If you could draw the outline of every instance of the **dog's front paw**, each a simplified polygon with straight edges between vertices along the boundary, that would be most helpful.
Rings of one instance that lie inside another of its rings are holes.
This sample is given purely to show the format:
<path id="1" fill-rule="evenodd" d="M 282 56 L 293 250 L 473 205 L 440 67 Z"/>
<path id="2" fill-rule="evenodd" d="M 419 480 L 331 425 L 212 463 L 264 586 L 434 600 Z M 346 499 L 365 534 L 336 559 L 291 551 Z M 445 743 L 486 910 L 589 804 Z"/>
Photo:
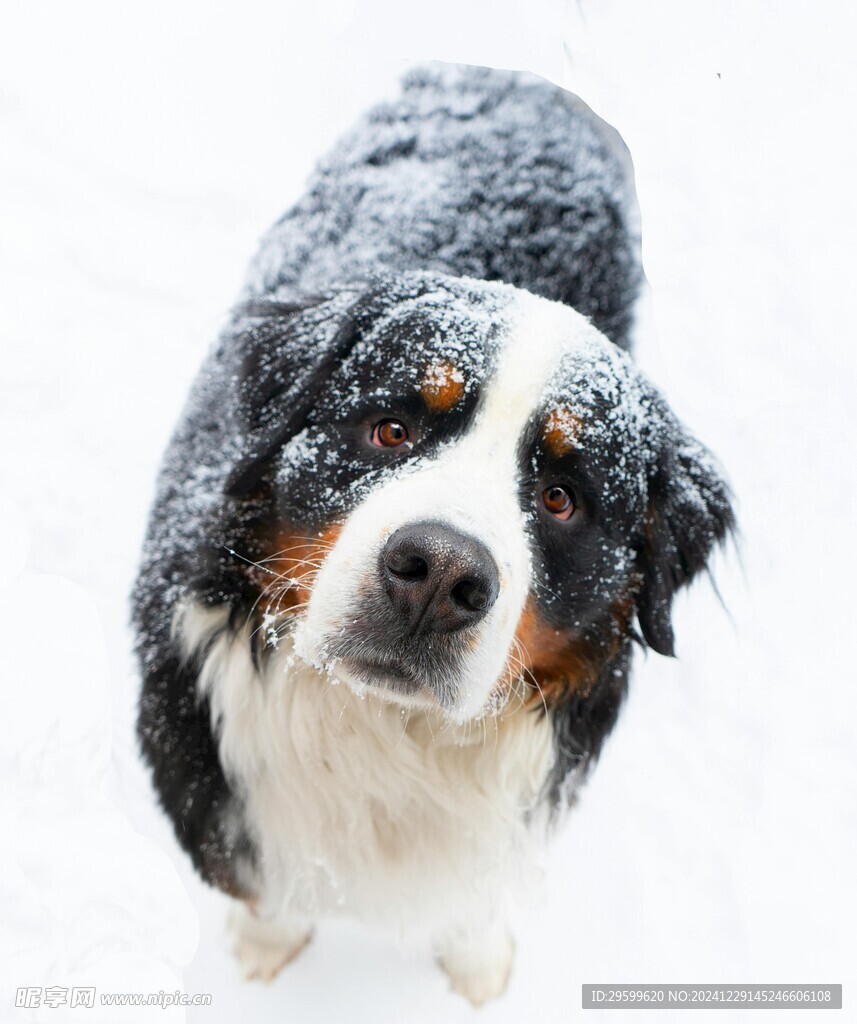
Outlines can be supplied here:
<path id="1" fill-rule="evenodd" d="M 510 935 L 506 932 L 486 940 L 471 944 L 454 943 L 441 950 L 437 961 L 449 979 L 451 989 L 468 999 L 473 1006 L 477 1007 L 502 995 L 507 988 L 514 960 L 514 943 Z"/>
<path id="2" fill-rule="evenodd" d="M 276 920 L 264 920 L 258 917 L 242 903 L 231 911 L 228 922 L 228 931 L 243 980 L 259 980 L 270 983 L 281 969 L 297 957 L 309 943 L 313 934 L 312 928 L 305 923 L 286 923 Z"/>

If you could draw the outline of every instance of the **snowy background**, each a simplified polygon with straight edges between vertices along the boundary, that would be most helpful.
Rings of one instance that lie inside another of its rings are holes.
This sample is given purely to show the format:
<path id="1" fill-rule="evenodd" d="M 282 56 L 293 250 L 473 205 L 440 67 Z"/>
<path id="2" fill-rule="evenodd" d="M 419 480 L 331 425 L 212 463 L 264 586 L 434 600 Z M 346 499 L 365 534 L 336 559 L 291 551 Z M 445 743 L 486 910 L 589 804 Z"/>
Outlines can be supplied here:
<path id="1" fill-rule="evenodd" d="M 640 657 L 629 705 L 553 857 L 543 896 L 520 921 L 517 966 L 507 998 L 480 1011 L 485 1022 L 579 1020 L 582 982 L 842 982 L 853 1015 L 857 974 L 857 675 L 852 652 L 857 365 L 853 308 L 855 209 L 853 20 L 845 3 L 593 0 L 435 1 L 425 7 L 382 0 L 289 4 L 6 2 L 0 15 L 0 667 L 3 706 L 0 718 L 0 1020 L 53 1021 L 63 1009 L 14 1010 L 14 988 L 26 985 L 93 985 L 104 991 L 212 993 L 212 1006 L 198 1010 L 69 1011 L 69 1018 L 99 1020 L 456 1022 L 475 1019 L 426 957 L 409 956 L 347 924 L 326 925 L 305 955 L 270 987 L 241 985 L 223 936 L 224 900 L 197 881 L 156 808 L 132 738 L 137 681 L 129 650 L 127 600 L 158 460 L 198 364 L 235 294 L 259 234 L 297 197 L 312 163 L 367 105 L 391 92 L 401 71 L 426 57 L 530 69 L 574 90 L 622 133 L 635 159 L 651 298 L 639 338 L 637 358 L 727 468 L 737 496 L 742 545 L 716 566 L 726 611 L 705 582 L 678 601 L 678 660 Z M 706 1020 L 756 1020 L 747 1013 L 712 1011 Z M 615 1010 L 606 1020 L 639 1019 Z"/>

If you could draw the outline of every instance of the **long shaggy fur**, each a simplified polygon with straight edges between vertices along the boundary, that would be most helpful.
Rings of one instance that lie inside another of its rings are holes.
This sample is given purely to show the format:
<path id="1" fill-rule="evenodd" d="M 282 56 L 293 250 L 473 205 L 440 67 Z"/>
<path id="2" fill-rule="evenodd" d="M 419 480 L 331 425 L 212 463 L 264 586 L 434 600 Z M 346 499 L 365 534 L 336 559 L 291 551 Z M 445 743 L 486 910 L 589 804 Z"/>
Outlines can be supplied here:
<path id="1" fill-rule="evenodd" d="M 700 572 L 733 523 L 728 489 L 714 460 L 684 427 L 628 355 L 633 310 L 642 276 L 631 164 L 619 137 L 578 99 L 532 76 L 479 68 L 431 67 L 407 75 L 400 98 L 374 108 L 316 169 L 305 195 L 264 238 L 232 317 L 200 370 L 164 459 L 133 599 L 142 679 L 138 733 L 161 803 L 203 878 L 246 903 L 236 923 L 239 960 L 248 976 L 268 977 L 304 947 L 317 917 L 340 912 L 430 939 L 453 987 L 477 1003 L 500 993 L 509 975 L 513 946 L 503 910 L 507 896 L 531 879 L 547 832 L 571 801 L 616 720 L 628 683 L 633 641 L 672 654 L 672 596 Z M 461 559 L 465 548 L 494 574 L 492 596 L 453 630 L 405 617 L 390 596 L 386 557 L 390 537 L 430 526 L 438 543 L 434 557 Z M 408 437 L 396 450 L 374 443 L 375 429 L 392 417 Z M 544 499 L 559 486 L 572 510 L 561 522 Z"/>

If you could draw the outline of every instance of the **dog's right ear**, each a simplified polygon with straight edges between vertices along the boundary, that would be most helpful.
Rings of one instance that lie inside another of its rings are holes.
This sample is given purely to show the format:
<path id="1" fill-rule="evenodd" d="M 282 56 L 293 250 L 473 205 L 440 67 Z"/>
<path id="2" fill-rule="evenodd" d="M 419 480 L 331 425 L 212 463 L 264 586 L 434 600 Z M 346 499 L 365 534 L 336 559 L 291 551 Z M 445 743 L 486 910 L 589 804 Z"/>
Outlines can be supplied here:
<path id="1" fill-rule="evenodd" d="M 714 548 L 735 531 L 735 521 L 730 490 L 711 455 L 662 404 L 660 414 L 666 427 L 664 439 L 649 484 L 649 502 L 645 545 L 642 555 L 642 586 L 637 599 L 637 617 L 643 637 L 649 647 L 666 656 L 674 655 L 674 639 L 671 621 L 671 607 L 675 593 L 706 568 Z M 655 405 L 649 416 L 658 415 Z"/>
<path id="2" fill-rule="evenodd" d="M 360 323 L 354 307 L 359 292 L 342 290 L 334 294 L 301 297 L 291 302 L 256 300 L 237 309 L 227 343 L 237 355 L 233 386 L 236 414 L 242 434 L 240 457 L 227 477 L 224 489 L 226 495 L 236 499 L 246 498 L 256 488 L 264 476 L 271 460 L 285 443 L 302 429 L 320 386 L 333 370 L 350 352 L 360 337 Z"/>

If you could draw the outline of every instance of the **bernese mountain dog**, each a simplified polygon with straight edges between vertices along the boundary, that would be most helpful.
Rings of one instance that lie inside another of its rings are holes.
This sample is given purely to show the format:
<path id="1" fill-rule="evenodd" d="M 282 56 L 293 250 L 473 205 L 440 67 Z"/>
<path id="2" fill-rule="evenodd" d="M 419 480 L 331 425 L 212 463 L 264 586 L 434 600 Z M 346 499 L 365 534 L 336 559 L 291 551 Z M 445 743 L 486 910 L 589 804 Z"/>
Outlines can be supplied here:
<path id="1" fill-rule="evenodd" d="M 474 67 L 432 66 L 409 73 L 397 100 L 376 107 L 319 163 L 305 195 L 265 236 L 228 324 L 200 370 L 163 463 L 133 603 L 142 682 L 138 735 L 164 810 L 201 877 L 235 899 L 231 926 L 244 975 L 270 978 L 304 946 L 320 918 L 342 914 L 428 941 L 453 988 L 477 1004 L 504 991 L 514 957 L 507 912 L 614 725 L 627 688 L 633 643 L 672 655 L 671 601 L 733 527 L 729 491 L 713 458 L 682 424 L 628 355 L 642 273 L 632 172 L 622 140 L 579 99 L 534 76 Z"/>

